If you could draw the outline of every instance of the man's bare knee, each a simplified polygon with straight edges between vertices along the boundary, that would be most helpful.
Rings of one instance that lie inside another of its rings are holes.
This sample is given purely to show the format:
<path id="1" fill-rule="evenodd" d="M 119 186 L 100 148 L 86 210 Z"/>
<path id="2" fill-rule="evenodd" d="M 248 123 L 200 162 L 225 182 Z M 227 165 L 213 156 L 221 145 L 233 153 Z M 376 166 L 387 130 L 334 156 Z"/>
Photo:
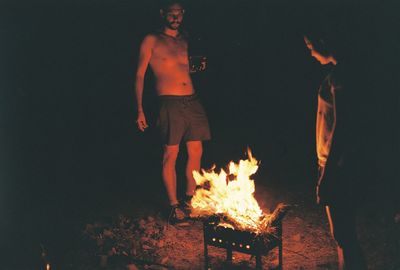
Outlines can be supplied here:
<path id="1" fill-rule="evenodd" d="M 175 163 L 176 160 L 179 152 L 179 145 L 165 145 L 164 147 L 163 160 L 163 164 L 172 163 L 170 162 Z"/>
<path id="2" fill-rule="evenodd" d="M 203 152 L 203 149 L 201 141 L 195 141 L 191 142 L 188 142 L 187 144 L 187 148 L 188 156 L 191 157 L 201 157 Z"/>

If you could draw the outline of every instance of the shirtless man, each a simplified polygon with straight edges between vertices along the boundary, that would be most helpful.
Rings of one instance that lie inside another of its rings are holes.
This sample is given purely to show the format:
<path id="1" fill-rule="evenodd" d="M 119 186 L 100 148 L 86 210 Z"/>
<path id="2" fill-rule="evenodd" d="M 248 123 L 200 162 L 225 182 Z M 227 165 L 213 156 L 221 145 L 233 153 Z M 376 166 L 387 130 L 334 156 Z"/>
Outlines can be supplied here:
<path id="1" fill-rule="evenodd" d="M 164 146 L 162 175 L 171 207 L 171 213 L 169 219 L 169 223 L 176 223 L 184 220 L 187 216 L 187 211 L 196 186 L 195 181 L 192 174 L 193 170 L 200 170 L 200 166 L 202 154 L 202 140 L 210 140 L 210 132 L 207 118 L 203 108 L 196 95 L 189 72 L 188 44 L 186 38 L 179 30 L 183 19 L 184 11 L 182 5 L 177 2 L 171 2 L 159 11 L 164 23 L 164 29 L 158 33 L 148 34 L 141 43 L 135 86 L 138 113 L 136 122 L 139 130 L 144 131 L 148 126 L 142 104 L 144 77 L 149 64 L 155 76 L 155 86 L 160 102 L 160 111 L 157 125 L 160 131 Z M 188 155 L 186 170 L 187 185 L 186 196 L 183 204 L 179 204 L 177 197 L 177 180 L 175 166 L 181 142 L 185 142 Z"/>

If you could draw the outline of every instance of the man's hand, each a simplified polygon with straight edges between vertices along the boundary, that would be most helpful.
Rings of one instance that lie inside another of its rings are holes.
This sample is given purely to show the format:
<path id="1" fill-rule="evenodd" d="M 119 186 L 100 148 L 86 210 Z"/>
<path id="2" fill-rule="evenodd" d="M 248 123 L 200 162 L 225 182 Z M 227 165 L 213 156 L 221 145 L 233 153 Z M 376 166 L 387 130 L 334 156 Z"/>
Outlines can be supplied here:
<path id="1" fill-rule="evenodd" d="M 141 112 L 138 112 L 138 114 L 136 122 L 137 126 L 140 131 L 144 132 L 147 127 L 148 127 L 146 119 L 143 111 L 139 111 Z"/>
<path id="2" fill-rule="evenodd" d="M 204 56 L 190 56 L 189 59 L 189 70 L 191 74 L 194 73 L 201 72 L 206 70 L 207 62 L 207 58 Z"/>

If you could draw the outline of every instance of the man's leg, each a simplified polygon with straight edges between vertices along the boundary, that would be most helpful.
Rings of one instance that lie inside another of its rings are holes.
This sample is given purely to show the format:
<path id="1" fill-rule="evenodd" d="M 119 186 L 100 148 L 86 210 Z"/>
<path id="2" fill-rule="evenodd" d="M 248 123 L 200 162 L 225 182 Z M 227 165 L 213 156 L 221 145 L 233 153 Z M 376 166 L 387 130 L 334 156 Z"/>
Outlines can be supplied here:
<path id="1" fill-rule="evenodd" d="M 163 159 L 162 174 L 170 205 L 174 205 L 178 204 L 177 196 L 177 192 L 176 167 L 175 168 L 177 158 L 179 151 L 179 145 L 165 145 L 164 148 Z"/>
<path id="2" fill-rule="evenodd" d="M 194 170 L 199 171 L 201 166 L 201 159 L 203 150 L 201 141 L 188 141 L 186 144 L 187 147 L 188 157 L 186 169 L 187 186 L 186 191 L 186 196 L 190 197 L 193 196 L 196 187 L 196 183 L 194 178 L 193 176 L 193 172 Z"/>

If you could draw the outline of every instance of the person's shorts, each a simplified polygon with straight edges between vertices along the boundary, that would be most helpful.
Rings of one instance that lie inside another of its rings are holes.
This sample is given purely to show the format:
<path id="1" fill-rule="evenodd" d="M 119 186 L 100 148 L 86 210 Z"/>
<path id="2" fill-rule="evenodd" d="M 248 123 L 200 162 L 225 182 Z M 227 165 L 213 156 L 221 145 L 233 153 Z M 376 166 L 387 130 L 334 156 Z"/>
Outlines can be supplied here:
<path id="1" fill-rule="evenodd" d="M 184 96 L 177 96 L 169 95 L 159 96 L 160 106 L 159 116 L 158 118 L 157 125 L 160 131 L 162 142 L 167 145 L 176 145 L 182 142 L 195 141 L 202 141 L 211 139 L 210 129 L 206 113 L 196 94 L 192 95 Z"/>

